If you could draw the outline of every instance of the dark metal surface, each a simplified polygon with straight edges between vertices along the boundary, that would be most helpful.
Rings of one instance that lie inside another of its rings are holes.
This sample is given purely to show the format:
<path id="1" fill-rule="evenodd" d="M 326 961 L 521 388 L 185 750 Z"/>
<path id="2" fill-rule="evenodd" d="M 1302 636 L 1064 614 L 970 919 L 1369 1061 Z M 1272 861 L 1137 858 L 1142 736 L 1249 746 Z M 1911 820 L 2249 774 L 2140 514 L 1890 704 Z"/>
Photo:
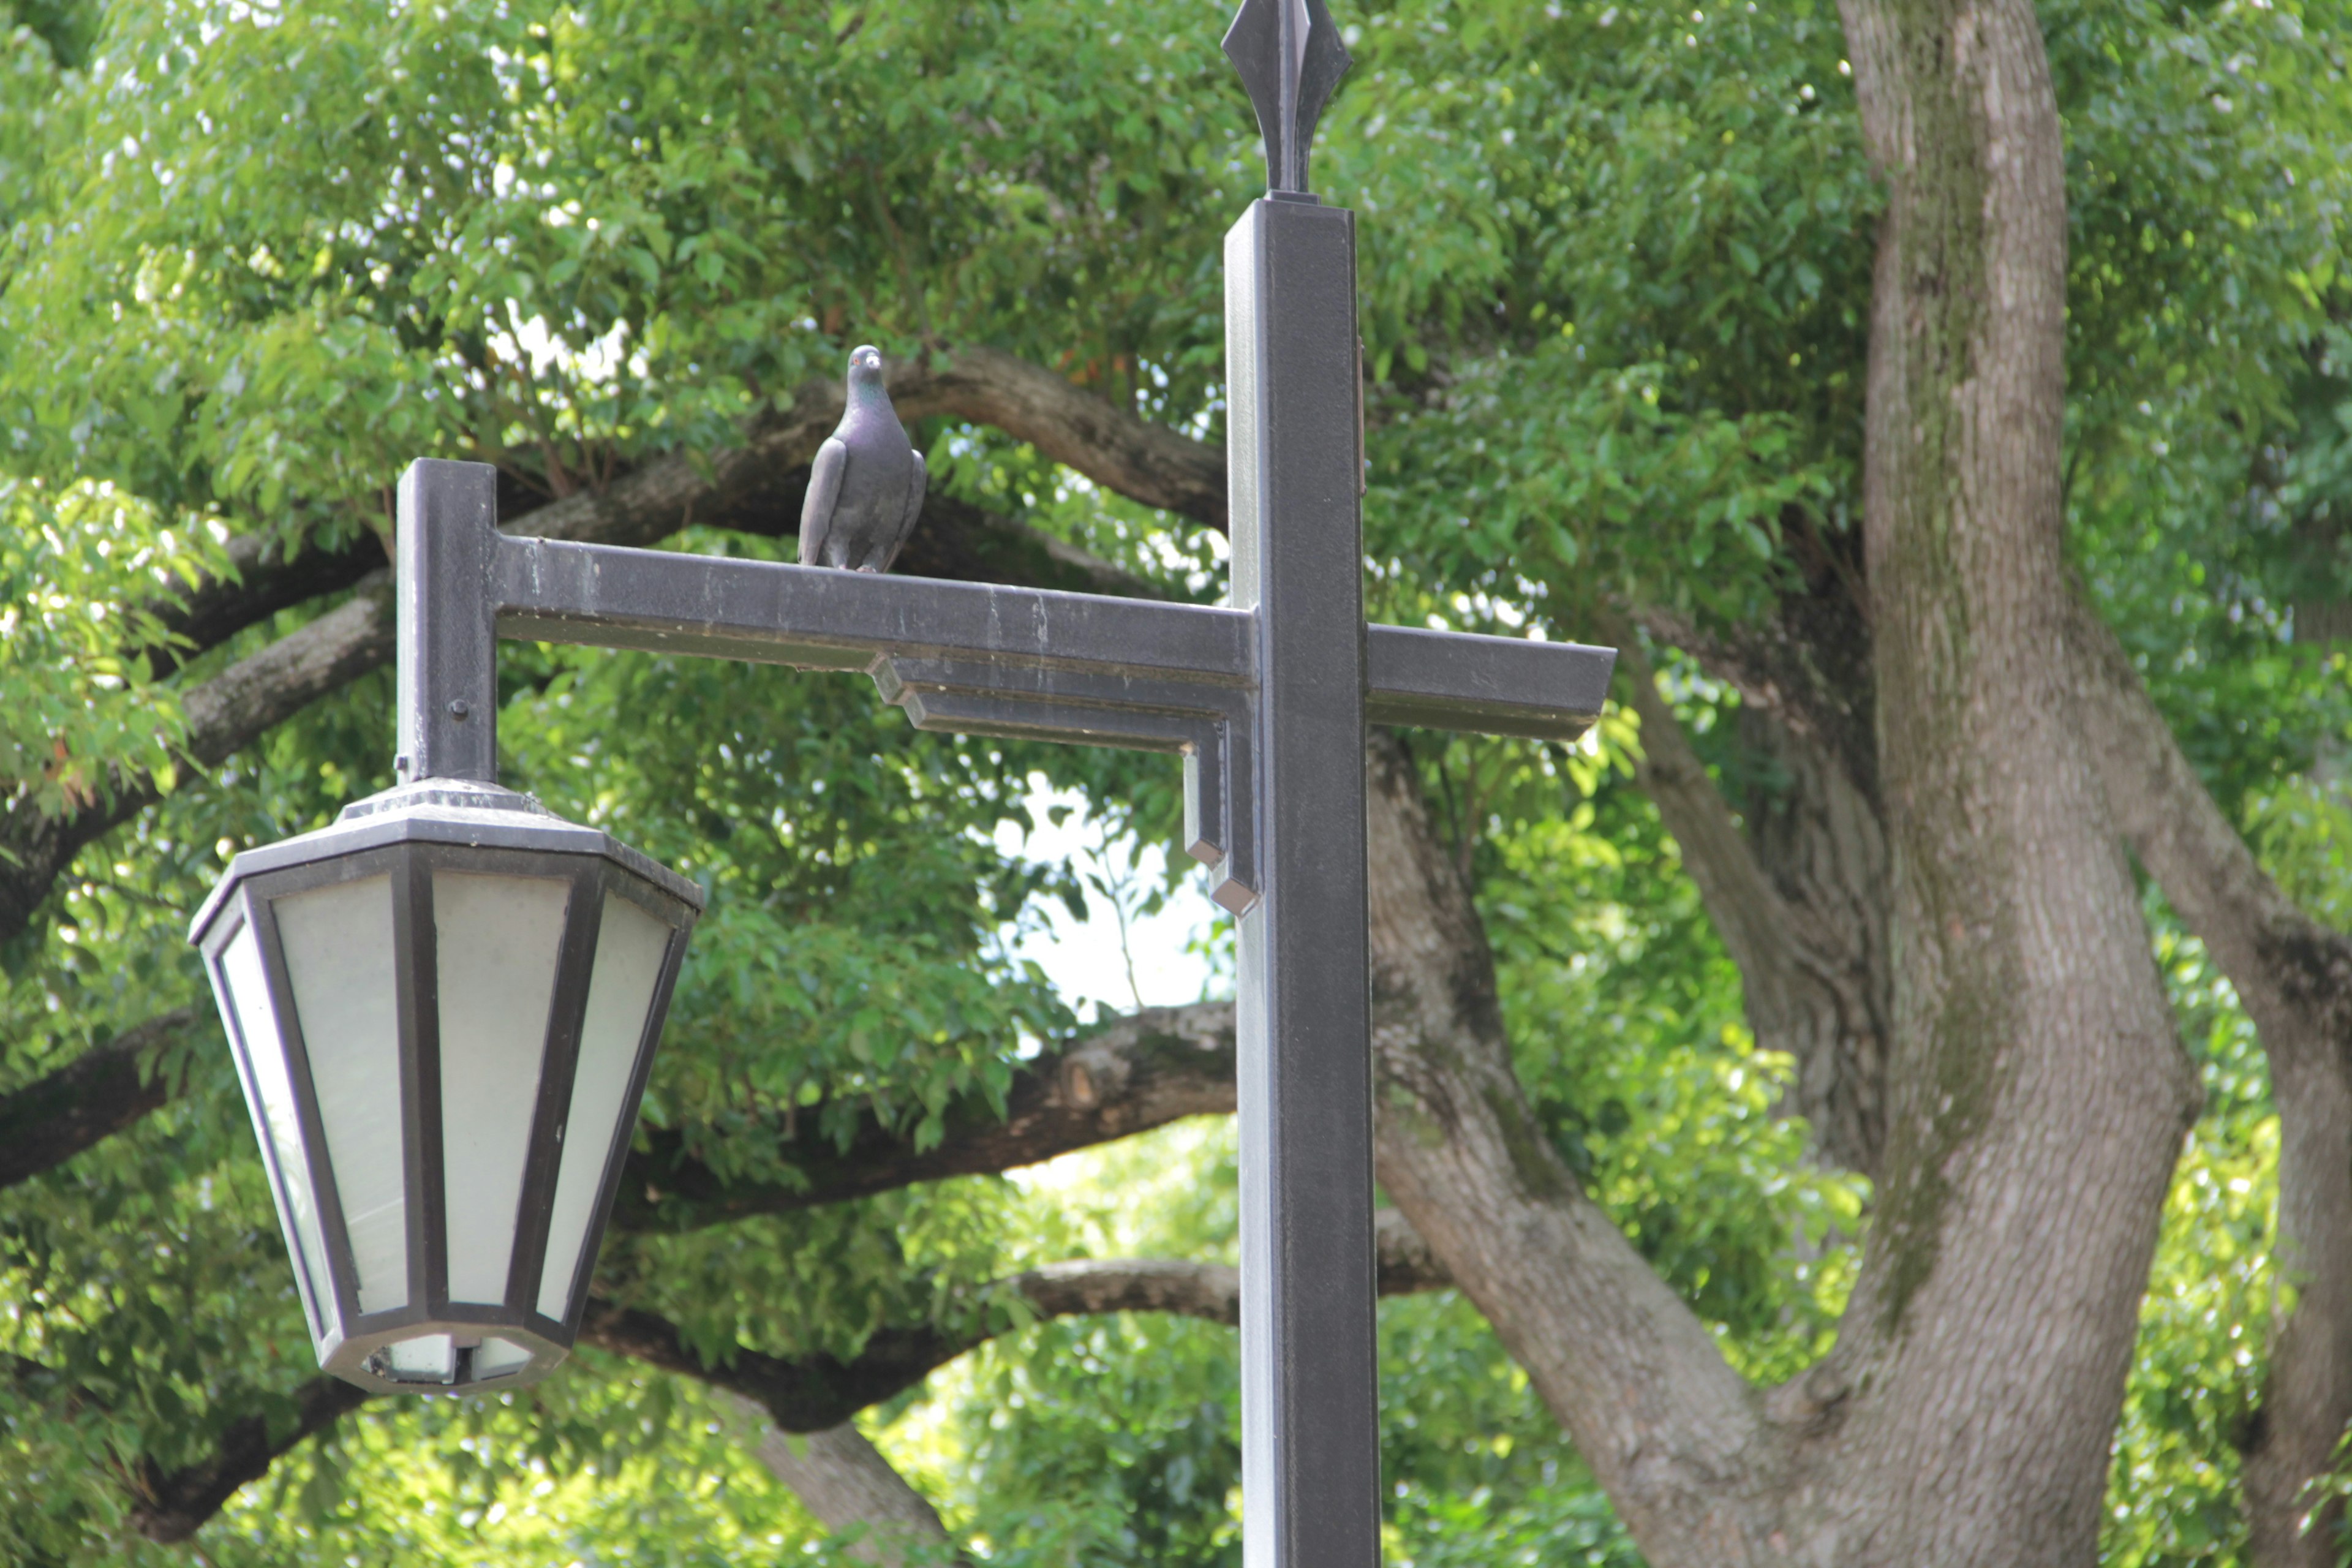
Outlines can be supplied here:
<path id="1" fill-rule="evenodd" d="M 1383 626 L 1369 627 L 1367 719 L 1375 722 L 1570 742 L 1580 738 L 1602 712 L 1616 655 L 1613 649 L 1578 644 L 1554 643 Z"/>
<path id="2" fill-rule="evenodd" d="M 1217 872 L 1210 889 L 1211 899 L 1235 914 L 1248 910 L 1259 896 L 1249 693 L 1217 684 L 1131 678 L 1003 662 L 884 658 L 874 666 L 874 679 L 884 699 L 901 707 L 919 729 L 1178 752 L 1185 758 L 1186 852 Z"/>
<path id="3" fill-rule="evenodd" d="M 1332 91 L 1353 62 L 1323 0 L 1244 0 L 1223 41 L 1223 48 L 1241 77 L 1255 109 L 1265 146 L 1268 192 L 1310 199 L 1307 164 L 1317 121 Z"/>
<path id="4" fill-rule="evenodd" d="M 1261 782 L 1263 902 L 1239 921 L 1236 978 L 1241 1213 L 1244 1559 L 1253 1568 L 1366 1568 L 1379 1561 L 1379 1417 L 1376 1353 L 1364 746 L 1366 637 L 1361 609 L 1353 216 L 1341 209 L 1262 199 L 1228 233 L 1225 247 L 1233 604 L 1253 613 L 1260 684 L 1255 725 Z"/>
<path id="5" fill-rule="evenodd" d="M 1233 610 L 1089 595 L 841 572 L 823 568 L 499 536 L 496 542 L 497 625 L 501 635 L 547 641 L 686 653 L 831 670 L 867 671 L 877 655 L 995 659 L 1144 677 L 1164 675 L 1242 687 L 1250 684 L 1247 617 Z"/>
<path id="6" fill-rule="evenodd" d="M 412 463 L 399 482 L 396 530 L 396 673 L 399 730 L 396 775 L 403 781 L 436 777 L 494 782 L 496 774 L 495 626 L 488 584 L 496 543 L 496 469 L 487 465 L 421 459 Z"/>

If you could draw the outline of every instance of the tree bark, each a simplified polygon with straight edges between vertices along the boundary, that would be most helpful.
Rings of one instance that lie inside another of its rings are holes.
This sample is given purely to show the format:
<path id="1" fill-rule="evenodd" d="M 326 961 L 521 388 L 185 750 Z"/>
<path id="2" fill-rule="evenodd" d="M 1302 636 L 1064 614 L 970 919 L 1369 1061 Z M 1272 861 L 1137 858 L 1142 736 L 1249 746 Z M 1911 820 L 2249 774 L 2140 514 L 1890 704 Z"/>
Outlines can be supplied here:
<path id="1" fill-rule="evenodd" d="M 1466 889 L 1432 827 L 1413 767 L 1392 738 L 1378 734 L 1370 742 L 1368 811 L 1379 1180 L 1456 1283 L 1488 1319 L 1605 1489 L 1653 1564 L 1768 1562 L 1785 1448 L 1756 1393 L 1727 1364 L 1709 1332 L 1586 1194 L 1545 1137 L 1515 1076 L 1498 1005 L 1491 953 Z"/>
<path id="2" fill-rule="evenodd" d="M 2294 1303 L 2273 1325 L 2263 1402 L 2243 1445 L 2242 1490 L 2251 1558 L 2263 1568 L 2330 1568 L 2340 1560 L 2341 1500 L 2310 1496 L 2310 1483 L 2334 1468 L 2336 1446 L 2352 1422 L 2352 938 L 2322 926 L 2302 911 L 2266 874 L 2197 777 L 2114 633 L 2079 595 L 2074 599 L 2070 645 L 2088 742 L 2117 824 L 2182 921 L 2201 940 L 2256 1026 L 2270 1069 L 2273 1101 L 2280 1117 L 2279 1209 L 2273 1266 L 2294 1286 Z"/>
<path id="3" fill-rule="evenodd" d="M 1892 973 L 1885 922 L 1886 847 L 1878 811 L 1822 749 L 1754 704 L 1741 709 L 1740 739 L 1781 765 L 1790 784 L 1769 799 L 1749 798 L 1745 832 L 1656 687 L 1654 674 L 1632 637 L 1620 638 L 1620 670 L 1640 722 L 1643 757 L 1635 775 L 1677 846 L 1720 939 L 1741 974 L 1746 1015 L 1759 1047 L 1790 1055 L 1798 1068 L 1786 1107 L 1808 1119 L 1820 1155 L 1833 1164 L 1875 1177 L 1885 1136 L 1885 1053 L 1891 1017 Z"/>
<path id="4" fill-rule="evenodd" d="M 592 1297 L 580 1323 L 579 1342 L 694 1379 L 756 1407 L 782 1433 L 816 1434 L 838 1431 L 859 1411 L 912 1387 L 933 1370 L 1019 1324 L 1006 1310 L 975 1312 L 952 1329 L 936 1323 L 880 1330 L 849 1362 L 824 1353 L 782 1358 L 740 1345 L 712 1362 L 701 1356 L 677 1325 L 649 1311 Z M 159 1542 L 185 1540 L 245 1485 L 265 1475 L 275 1460 L 372 1397 L 353 1385 L 323 1375 L 306 1382 L 291 1396 L 294 1418 L 275 1427 L 259 1414 L 231 1423 L 213 1455 L 171 1472 L 142 1461 L 132 1474 L 132 1527 Z M 1223 1264 L 1154 1259 L 1085 1259 L 1048 1264 L 977 1289 L 976 1300 L 1002 1293 L 1021 1297 L 1030 1320 L 1128 1311 L 1168 1312 L 1238 1325 L 1239 1272 Z M 1397 1211 L 1384 1210 L 1376 1227 L 1378 1288 L 1384 1296 L 1444 1289 L 1450 1281 L 1439 1261 Z M 14 1357 L 13 1381 L 36 1384 L 54 1375 L 37 1364 Z M 68 1389 L 53 1391 L 51 1397 L 77 1398 Z M 848 1446 L 837 1441 L 826 1445 L 836 1456 Z"/>
<path id="5" fill-rule="evenodd" d="M 339 1379 L 320 1375 L 300 1385 L 291 1396 L 292 1419 L 273 1424 L 261 1414 L 243 1417 L 229 1426 L 213 1454 L 200 1461 L 168 1472 L 144 1460 L 136 1467 L 130 1480 L 133 1504 L 127 1523 L 151 1541 L 166 1543 L 186 1540 L 244 1486 L 264 1476 L 278 1457 L 329 1426 L 371 1397 L 365 1392 Z"/>
<path id="6" fill-rule="evenodd" d="M 1006 1092 L 1004 1114 L 978 1091 L 948 1107 L 940 1142 L 921 1152 L 866 1110 L 845 1146 L 821 1130 L 817 1109 L 803 1110 L 792 1136 L 776 1128 L 777 1156 L 793 1179 L 762 1184 L 719 1177 L 691 1152 L 691 1135 L 666 1129 L 650 1131 L 647 1151 L 629 1154 L 613 1224 L 627 1230 L 686 1230 L 758 1214 L 819 1206 L 932 1180 L 1010 1170 L 1200 1114 L 1231 1113 L 1234 1104 L 1234 1022 L 1231 1003 L 1208 1003 L 1132 1013 L 1021 1067 Z M 738 1128 L 726 1135 L 739 1141 L 752 1134 Z"/>
<path id="7" fill-rule="evenodd" d="M 908 1561 L 937 1561 L 951 1552 L 953 1543 L 936 1510 L 850 1422 L 806 1435 L 789 1435 L 762 1421 L 753 1450 L 765 1467 L 830 1531 L 837 1534 L 853 1530 L 862 1532 L 848 1554 L 881 1568 L 903 1568 Z M 762 1414 L 751 1400 L 730 1396 L 740 1414 L 759 1421 Z"/>
<path id="8" fill-rule="evenodd" d="M 153 1059 L 153 1050 L 187 1028 L 196 1016 L 191 1006 L 166 1011 L 131 1028 L 108 1045 L 90 1050 L 58 1070 L 0 1097 L 0 1189 L 12 1185 L 61 1163 L 105 1138 L 133 1124 L 177 1096 L 182 1087 L 176 1076 L 163 1071 Z"/>
<path id="9" fill-rule="evenodd" d="M 1820 1388 L 1857 1390 L 1821 1453 L 1835 1489 L 1800 1521 L 1825 1561 L 1993 1565 L 2081 1563 L 2095 1553 L 2108 1454 L 2168 1174 L 2196 1100 L 2104 796 L 2081 744 L 2082 717 L 2068 678 L 2060 501 L 2066 216 L 2060 126 L 2039 25 L 2026 0 L 1843 0 L 1868 150 L 1890 189 L 1874 279 L 1865 437 L 1864 541 L 1872 608 L 1880 766 L 1893 866 L 1894 1024 L 1885 1170 L 1864 1268 Z"/>

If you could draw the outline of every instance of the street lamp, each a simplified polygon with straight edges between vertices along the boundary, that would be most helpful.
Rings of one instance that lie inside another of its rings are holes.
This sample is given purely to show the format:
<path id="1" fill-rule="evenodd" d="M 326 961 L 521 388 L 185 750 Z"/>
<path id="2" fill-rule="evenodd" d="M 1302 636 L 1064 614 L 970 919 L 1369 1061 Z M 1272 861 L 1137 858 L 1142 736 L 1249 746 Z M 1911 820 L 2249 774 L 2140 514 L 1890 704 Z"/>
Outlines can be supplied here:
<path id="1" fill-rule="evenodd" d="M 530 798 L 475 779 L 414 781 L 348 806 L 331 826 L 236 856 L 194 921 L 256 1127 L 321 1368 L 379 1393 L 515 1387 L 547 1373 L 567 1354 L 688 933 L 703 902 L 699 888 L 600 831 L 562 821 Z"/>
<path id="2" fill-rule="evenodd" d="M 509 1385 L 553 1367 L 570 1342 L 697 891 L 598 832 L 562 823 L 496 784 L 496 643 L 503 637 L 864 673 L 922 730 L 1158 750 L 1184 758 L 1187 848 L 1213 869 L 1213 898 L 1235 916 L 1244 1559 L 1255 1568 L 1377 1563 L 1381 1549 L 1364 726 L 1399 724 L 1573 742 L 1601 715 L 1615 656 L 1610 649 L 1364 623 L 1360 500 L 1365 479 L 1354 216 L 1307 190 L 1307 153 L 1318 113 L 1349 59 L 1323 0 L 1244 0 L 1224 43 L 1249 90 L 1267 148 L 1268 190 L 1229 231 L 1225 248 L 1231 602 L 1217 606 L 950 582 L 499 533 L 494 468 L 420 459 L 400 481 L 395 538 L 401 784 L 319 833 L 238 857 L 196 923 L 245 1080 L 324 1367 L 376 1390 Z M 905 468 L 859 466 L 898 422 L 861 394 L 817 459 L 808 513 L 860 529 L 905 526 Z"/>

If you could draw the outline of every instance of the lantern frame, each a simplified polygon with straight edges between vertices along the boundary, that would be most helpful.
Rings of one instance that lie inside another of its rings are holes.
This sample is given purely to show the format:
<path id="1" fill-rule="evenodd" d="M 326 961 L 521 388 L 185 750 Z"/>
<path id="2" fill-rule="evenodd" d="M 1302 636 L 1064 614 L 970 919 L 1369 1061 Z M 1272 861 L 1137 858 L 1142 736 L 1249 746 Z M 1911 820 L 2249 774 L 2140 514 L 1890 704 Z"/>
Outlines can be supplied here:
<path id="1" fill-rule="evenodd" d="M 331 826 L 237 855 L 191 924 L 221 1006 L 321 1369 L 375 1392 L 408 1394 L 517 1388 L 545 1376 L 566 1357 L 577 1330 L 656 1042 L 703 894 L 697 885 L 597 829 L 568 823 L 523 795 L 474 781 L 436 778 L 400 786 L 349 805 Z M 567 885 L 502 1293 L 497 1303 L 451 1300 L 435 874 L 446 872 L 560 880 Z M 406 1275 L 401 1305 L 362 1312 L 359 1273 L 276 906 L 280 899 L 382 876 L 389 881 Z M 576 1142 L 568 1125 L 608 895 L 625 900 L 667 930 L 614 1125 L 600 1131 L 607 1143 L 560 1317 L 540 1311 L 564 1152 Z M 265 1002 L 274 1023 L 317 1231 L 314 1269 L 257 1078 L 257 1055 L 274 1043 L 248 1036 L 247 1009 Z M 225 966 L 229 948 L 250 931 L 267 998 L 239 996 Z M 447 1374 L 391 1365 L 391 1346 L 449 1335 Z M 493 1362 L 479 1352 L 492 1339 L 511 1346 Z"/>

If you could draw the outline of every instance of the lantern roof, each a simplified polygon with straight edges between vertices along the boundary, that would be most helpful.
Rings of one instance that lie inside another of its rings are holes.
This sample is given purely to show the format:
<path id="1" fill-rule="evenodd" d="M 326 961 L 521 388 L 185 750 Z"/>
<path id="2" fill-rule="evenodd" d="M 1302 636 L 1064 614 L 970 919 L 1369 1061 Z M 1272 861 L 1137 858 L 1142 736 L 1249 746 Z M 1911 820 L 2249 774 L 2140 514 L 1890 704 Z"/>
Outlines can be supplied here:
<path id="1" fill-rule="evenodd" d="M 190 940 L 197 942 L 247 877 L 402 843 L 436 843 L 603 857 L 701 912 L 707 901 L 701 886 L 598 828 L 576 824 L 556 816 L 533 796 L 488 784 L 459 779 L 433 778 L 404 784 L 346 805 L 331 826 L 236 854 L 190 923 Z"/>

